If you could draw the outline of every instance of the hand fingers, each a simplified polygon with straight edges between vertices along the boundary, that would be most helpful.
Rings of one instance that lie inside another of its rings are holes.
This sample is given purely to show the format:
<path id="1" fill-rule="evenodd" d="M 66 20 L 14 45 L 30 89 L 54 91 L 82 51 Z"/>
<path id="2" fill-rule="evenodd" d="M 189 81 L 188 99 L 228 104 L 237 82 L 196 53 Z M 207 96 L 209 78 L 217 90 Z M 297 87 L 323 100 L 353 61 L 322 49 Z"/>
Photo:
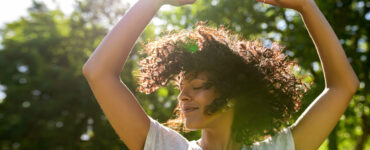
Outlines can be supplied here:
<path id="1" fill-rule="evenodd" d="M 256 1 L 264 3 L 273 5 L 278 6 L 279 6 L 279 3 L 277 3 L 277 0 L 256 0 Z"/>
<path id="2" fill-rule="evenodd" d="M 197 0 L 181 0 L 179 1 L 180 5 L 191 4 L 192 4 Z"/>

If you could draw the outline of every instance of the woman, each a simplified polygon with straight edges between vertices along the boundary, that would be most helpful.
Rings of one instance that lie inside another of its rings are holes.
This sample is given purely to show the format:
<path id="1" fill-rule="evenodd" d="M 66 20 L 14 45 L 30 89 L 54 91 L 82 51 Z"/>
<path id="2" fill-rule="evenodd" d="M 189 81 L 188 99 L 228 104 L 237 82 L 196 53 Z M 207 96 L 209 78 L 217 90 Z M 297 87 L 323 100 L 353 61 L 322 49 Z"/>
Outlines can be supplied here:
<path id="1" fill-rule="evenodd" d="M 289 66 L 289 62 L 282 59 L 278 48 L 266 49 L 257 43 L 240 40 L 241 43 L 237 44 L 227 30 L 209 28 L 203 25 L 198 25 L 196 31 L 182 32 L 162 38 L 158 43 L 154 42 L 147 45 L 146 51 L 149 55 L 145 60 L 141 62 L 140 91 L 148 93 L 152 92 L 160 86 L 165 85 L 172 79 L 178 81 L 180 92 L 178 98 L 179 118 L 171 119 L 167 123 L 169 127 L 182 127 L 177 125 L 184 123 L 186 128 L 192 130 L 202 129 L 201 139 L 189 142 L 175 131 L 160 124 L 145 113 L 134 96 L 120 79 L 120 73 L 133 45 L 146 26 L 161 6 L 168 4 L 178 6 L 195 3 L 195 0 L 139 0 L 126 14 L 104 39 L 83 67 L 83 72 L 88 81 L 95 96 L 114 129 L 124 143 L 131 149 L 201 149 L 205 150 L 232 149 L 306 149 L 310 150 L 318 148 L 327 137 L 345 110 L 348 104 L 359 85 L 359 81 L 347 60 L 344 52 L 335 34 L 313 0 L 266 0 L 265 3 L 276 6 L 294 9 L 300 13 L 315 45 L 322 64 L 325 80 L 325 89 L 304 112 L 293 125 L 280 131 L 276 131 L 299 106 L 298 100 L 303 92 L 294 88 L 290 90 L 291 84 L 300 85 L 299 79 L 291 78 L 287 82 L 283 77 L 294 77 L 283 70 Z M 198 62 L 207 62 L 207 56 L 214 55 L 217 59 L 222 53 L 225 57 L 220 60 L 209 59 L 213 67 L 204 67 Z M 227 62 L 228 70 L 223 72 L 216 68 L 218 61 Z M 265 135 L 275 135 L 262 142 L 249 145 Z M 238 111 L 248 107 L 243 113 L 249 114 L 246 118 L 239 119 Z M 251 91 L 246 94 L 241 94 L 246 86 Z M 236 66 L 250 67 L 247 69 L 234 69 Z M 229 78 L 230 72 L 235 72 L 233 79 Z M 255 63 L 261 66 L 246 65 Z M 229 85 L 241 85 L 233 88 Z M 188 38 L 181 39 L 182 35 Z M 255 105 L 259 109 L 253 109 Z M 259 110 L 264 107 L 265 111 Z M 243 129 L 240 134 L 239 129 Z"/>

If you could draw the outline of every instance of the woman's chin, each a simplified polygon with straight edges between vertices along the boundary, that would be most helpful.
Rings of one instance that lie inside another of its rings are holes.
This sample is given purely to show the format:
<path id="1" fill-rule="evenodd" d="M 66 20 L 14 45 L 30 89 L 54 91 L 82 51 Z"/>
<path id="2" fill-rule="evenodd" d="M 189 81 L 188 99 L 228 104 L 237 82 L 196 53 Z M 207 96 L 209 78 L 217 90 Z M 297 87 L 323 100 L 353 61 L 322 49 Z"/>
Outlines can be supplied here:
<path id="1" fill-rule="evenodd" d="M 196 130 L 201 129 L 201 125 L 200 127 L 199 123 L 191 121 L 192 120 L 186 120 L 185 123 L 185 127 L 188 129 L 192 130 Z"/>

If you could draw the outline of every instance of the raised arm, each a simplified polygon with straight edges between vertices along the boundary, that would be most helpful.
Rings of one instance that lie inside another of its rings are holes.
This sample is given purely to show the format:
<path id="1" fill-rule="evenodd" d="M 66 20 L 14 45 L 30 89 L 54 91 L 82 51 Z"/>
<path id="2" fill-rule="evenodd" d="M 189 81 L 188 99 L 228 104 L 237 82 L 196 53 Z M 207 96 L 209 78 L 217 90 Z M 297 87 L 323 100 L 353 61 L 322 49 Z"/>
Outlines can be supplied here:
<path id="1" fill-rule="evenodd" d="M 161 6 L 158 0 L 139 0 L 123 17 L 105 37 L 98 47 L 95 50 L 83 67 L 84 74 L 92 78 L 99 78 L 105 76 L 113 76 L 118 78 L 123 68 L 125 62 L 130 52 L 136 41 L 145 28 L 157 11 Z"/>
<path id="2" fill-rule="evenodd" d="M 295 146 L 297 150 L 309 150 L 318 149 L 331 132 L 346 109 L 352 97 L 357 90 L 359 85 L 359 81 L 351 66 L 348 61 L 344 51 L 339 41 L 334 32 L 322 13 L 317 6 L 314 0 L 266 0 L 266 3 L 286 8 L 291 8 L 300 12 L 308 32 L 314 43 L 322 65 L 325 79 L 325 89 L 303 113 L 293 125 L 292 130 Z"/>
<path id="3" fill-rule="evenodd" d="M 150 120 L 132 93 L 120 79 L 120 74 L 123 68 L 125 62 L 134 44 L 144 29 L 160 7 L 164 4 L 180 5 L 194 2 L 196 0 L 139 0 L 123 17 L 106 36 L 90 57 L 83 67 L 83 73 L 87 80 L 101 108 L 115 131 L 123 142 L 132 150 L 142 150 L 144 146 L 146 138 L 150 125 Z"/>

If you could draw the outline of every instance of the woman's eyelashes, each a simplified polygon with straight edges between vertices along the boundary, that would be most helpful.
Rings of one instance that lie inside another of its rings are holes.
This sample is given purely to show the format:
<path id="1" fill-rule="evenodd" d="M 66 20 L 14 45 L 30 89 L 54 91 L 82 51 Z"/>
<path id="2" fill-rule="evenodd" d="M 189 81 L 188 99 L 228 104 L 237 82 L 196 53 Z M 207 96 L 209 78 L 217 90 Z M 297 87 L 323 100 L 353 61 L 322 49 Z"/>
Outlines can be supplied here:
<path id="1" fill-rule="evenodd" d="M 200 87 L 195 87 L 192 89 L 197 90 L 198 90 L 204 87 L 202 86 Z"/>
<path id="2" fill-rule="evenodd" d="M 198 90 L 203 88 L 203 86 L 199 86 L 201 87 L 191 87 L 195 90 Z M 180 86 L 179 89 L 182 90 L 183 88 L 183 86 Z"/>

